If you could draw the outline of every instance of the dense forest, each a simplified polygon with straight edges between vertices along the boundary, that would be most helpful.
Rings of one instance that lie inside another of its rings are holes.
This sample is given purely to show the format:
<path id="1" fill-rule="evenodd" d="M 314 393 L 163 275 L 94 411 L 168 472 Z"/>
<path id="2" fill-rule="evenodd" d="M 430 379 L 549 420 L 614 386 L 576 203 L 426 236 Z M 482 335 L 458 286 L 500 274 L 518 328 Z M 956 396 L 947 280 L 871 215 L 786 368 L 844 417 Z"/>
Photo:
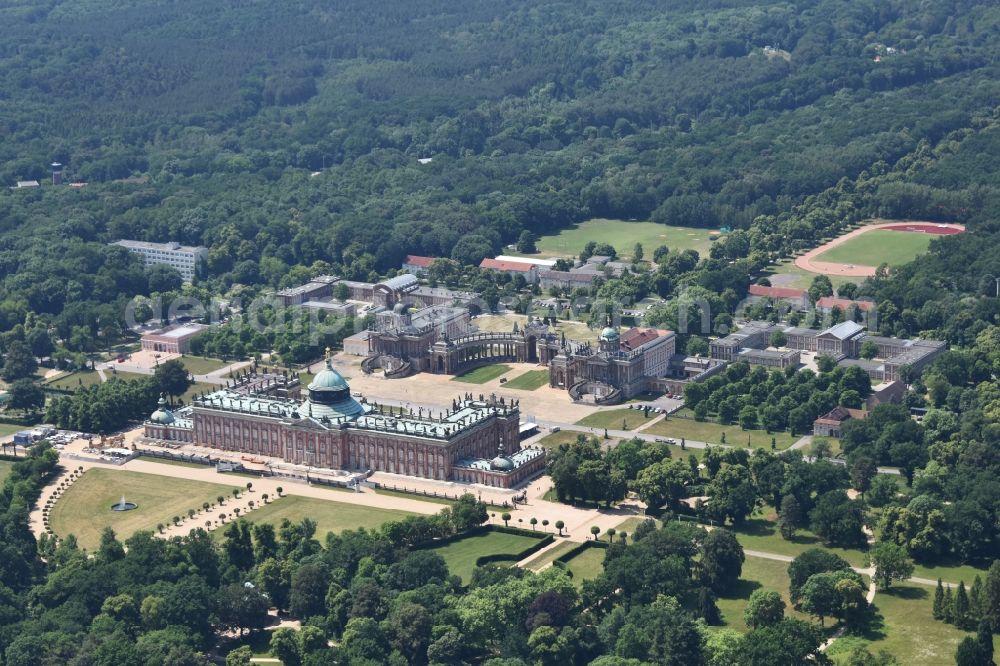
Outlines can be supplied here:
<path id="1" fill-rule="evenodd" d="M 992 3 L 926 2 L 587 2 L 449 3 L 421 0 L 374 9 L 366 2 L 122 2 L 0 2 L 0 116 L 5 140 L 0 148 L 0 182 L 45 177 L 49 161 L 64 162 L 68 180 L 88 182 L 86 188 L 47 187 L 0 192 L 0 325 L 8 330 L 29 311 L 54 316 L 64 331 L 84 325 L 94 337 L 111 335 L 127 298 L 177 288 L 163 271 L 144 271 L 108 242 L 122 237 L 204 244 L 212 251 L 204 286 L 215 294 L 233 287 L 285 286 L 323 269 L 362 279 L 396 267 L 407 252 L 449 257 L 474 264 L 527 229 L 539 234 L 593 216 L 651 219 L 661 222 L 749 230 L 735 236 L 722 254 L 780 253 L 807 246 L 848 219 L 870 214 L 970 221 L 996 201 L 996 172 L 982 168 L 984 156 L 994 152 L 998 10 Z M 808 198 L 840 187 L 804 214 L 793 214 Z"/>

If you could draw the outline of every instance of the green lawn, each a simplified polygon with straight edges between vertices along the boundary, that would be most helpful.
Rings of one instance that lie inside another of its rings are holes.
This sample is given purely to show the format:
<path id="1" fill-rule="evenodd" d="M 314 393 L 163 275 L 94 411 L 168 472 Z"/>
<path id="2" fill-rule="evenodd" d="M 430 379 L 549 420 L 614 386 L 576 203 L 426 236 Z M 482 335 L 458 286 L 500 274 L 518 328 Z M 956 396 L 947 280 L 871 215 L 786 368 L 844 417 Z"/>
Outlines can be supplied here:
<path id="1" fill-rule="evenodd" d="M 628 518 L 616 527 L 616 531 L 620 533 L 624 531 L 628 534 L 627 539 L 628 543 L 632 543 L 634 534 L 637 527 L 642 523 L 650 519 L 654 520 L 657 526 L 661 526 L 661 522 L 655 518 L 642 516 L 637 516 Z M 616 535 L 615 539 L 617 540 L 620 538 Z"/>
<path id="2" fill-rule="evenodd" d="M 578 421 L 576 425 L 598 428 L 605 428 L 619 430 L 633 430 L 660 416 L 650 412 L 649 418 L 645 417 L 642 410 L 636 410 L 623 408 L 596 412 Z"/>
<path id="3" fill-rule="evenodd" d="M 865 637 L 848 636 L 835 642 L 828 653 L 836 664 L 846 664 L 851 649 L 857 645 L 865 645 L 873 654 L 885 649 L 898 659 L 900 664 L 907 666 L 935 666 L 954 663 L 954 656 L 958 643 L 968 634 L 952 626 L 933 619 L 932 614 L 933 588 L 917 585 L 895 584 L 887 590 L 879 590 L 873 602 L 883 622 Z"/>
<path id="4" fill-rule="evenodd" d="M 552 563 L 561 556 L 579 545 L 577 543 L 569 541 L 562 541 L 557 545 L 546 551 L 540 554 L 537 558 L 532 560 L 527 564 L 527 568 L 535 571 L 539 571 L 548 564 Z"/>
<path id="5" fill-rule="evenodd" d="M 562 444 L 569 444 L 576 441 L 578 435 L 587 435 L 578 431 L 566 430 L 563 430 L 546 435 L 536 442 L 537 445 L 548 448 L 557 448 Z"/>
<path id="6" fill-rule="evenodd" d="M 583 581 L 595 578 L 603 572 L 603 564 L 606 552 L 603 548 L 592 547 L 584 550 L 565 563 L 568 569 L 572 573 L 574 584 L 578 587 L 582 586 Z"/>
<path id="7" fill-rule="evenodd" d="M 548 384 L 549 378 L 549 372 L 546 370 L 532 370 L 524 373 L 509 381 L 504 384 L 504 388 L 532 391 Z"/>
<path id="8" fill-rule="evenodd" d="M 12 461 L 8 461 L 0 460 L 0 486 L 1 486 L 9 474 L 14 464 Z"/>
<path id="9" fill-rule="evenodd" d="M 215 384 L 203 383 L 198 382 L 192 385 L 179 399 L 185 404 L 189 404 L 196 394 L 199 394 L 204 392 L 211 393 L 220 390 L 221 386 Z"/>
<path id="10" fill-rule="evenodd" d="M 958 583 L 964 581 L 969 587 L 977 574 L 985 581 L 987 568 L 964 564 L 952 564 L 924 565 L 915 563 L 913 576 L 935 580 L 939 578 L 946 582 Z"/>
<path id="11" fill-rule="evenodd" d="M 744 562 L 740 579 L 733 589 L 717 599 L 717 604 L 727 627 L 741 631 L 746 631 L 743 614 L 751 593 L 757 589 L 773 590 L 780 593 L 786 604 L 785 615 L 791 618 L 809 620 L 808 616 L 793 610 L 789 595 L 789 582 L 786 563 L 769 559 L 747 556 Z"/>
<path id="12" fill-rule="evenodd" d="M 798 440 L 800 436 L 793 436 L 786 432 L 777 432 L 770 434 L 763 430 L 743 430 L 737 425 L 726 426 L 716 423 L 705 421 L 700 421 L 672 416 L 643 430 L 644 434 L 655 435 L 677 439 L 687 439 L 715 444 L 721 444 L 722 433 L 725 433 L 725 444 L 731 446 L 746 446 L 749 435 L 750 447 L 770 449 L 773 436 L 778 450 L 786 449 Z"/>
<path id="13" fill-rule="evenodd" d="M 194 375 L 200 375 L 207 374 L 225 367 L 231 364 L 231 362 L 218 359 L 189 355 L 185 355 L 179 359 L 190 373 Z"/>
<path id="14" fill-rule="evenodd" d="M 837 554 L 856 567 L 864 567 L 864 552 L 858 549 L 847 549 L 832 547 L 824 547 L 820 538 L 806 530 L 798 530 L 792 540 L 785 540 L 780 534 L 777 528 L 774 511 L 770 506 L 756 512 L 743 526 L 735 530 L 738 540 L 746 549 L 794 557 L 811 548 L 819 547 Z"/>
<path id="15" fill-rule="evenodd" d="M 98 545 L 101 531 L 106 527 L 112 527 L 121 540 L 140 530 L 155 530 L 158 523 L 169 524 L 173 516 L 186 516 L 188 509 L 200 509 L 203 502 L 214 502 L 218 495 L 230 496 L 232 486 L 187 480 L 173 477 L 111 469 L 93 469 L 88 471 L 64 493 L 50 513 L 51 526 L 56 534 L 63 537 L 71 533 L 75 534 L 81 547 L 92 549 Z M 139 504 L 135 511 L 113 512 L 110 507 L 119 501 L 123 494 L 127 501 Z M 192 527 L 203 523 L 205 519 L 195 516 Z"/>
<path id="16" fill-rule="evenodd" d="M 23 430 L 30 430 L 31 428 L 27 426 L 18 425 L 14 424 L 0 423 L 0 438 L 10 436 Z"/>
<path id="17" fill-rule="evenodd" d="M 820 261 L 868 266 L 877 266 L 886 262 L 893 267 L 908 263 L 926 251 L 931 241 L 938 236 L 932 234 L 875 229 L 855 237 L 819 255 L 816 259 Z"/>
<path id="18" fill-rule="evenodd" d="M 620 257 L 631 258 L 635 244 L 639 241 L 643 246 L 645 260 L 650 260 L 656 247 L 666 245 L 672 252 L 693 249 L 703 256 L 707 253 L 711 243 L 707 229 L 663 225 L 658 223 L 615 220 L 596 218 L 562 230 L 558 233 L 539 238 L 536 245 L 541 256 L 562 257 L 574 257 L 580 254 L 587 242 L 609 243 L 616 249 Z"/>
<path id="19" fill-rule="evenodd" d="M 286 495 L 246 514 L 244 519 L 256 523 L 267 523 L 277 526 L 286 518 L 294 523 L 308 517 L 317 522 L 316 536 L 322 544 L 328 532 L 338 533 L 347 530 L 361 527 L 376 528 L 386 522 L 397 521 L 414 514 L 405 511 L 385 509 L 339 502 L 333 496 L 329 499 L 310 498 L 293 495 Z"/>
<path id="20" fill-rule="evenodd" d="M 44 384 L 44 387 L 49 388 L 63 390 L 74 391 L 82 386 L 92 386 L 101 383 L 100 377 L 96 371 L 88 371 L 84 372 L 77 372 L 60 376 L 53 380 Z"/>
<path id="21" fill-rule="evenodd" d="M 451 381 L 456 381 L 477 384 L 483 384 L 498 378 L 511 370 L 511 366 L 504 364 L 493 364 L 484 366 L 453 377 Z"/>
<path id="22" fill-rule="evenodd" d="M 466 583 L 470 582 L 476 560 L 480 557 L 492 554 L 518 554 L 533 546 L 538 540 L 544 537 L 545 533 L 539 533 L 537 538 L 530 536 L 493 531 L 489 531 L 482 534 L 465 537 L 433 549 L 444 558 L 451 573 L 460 577 Z"/>

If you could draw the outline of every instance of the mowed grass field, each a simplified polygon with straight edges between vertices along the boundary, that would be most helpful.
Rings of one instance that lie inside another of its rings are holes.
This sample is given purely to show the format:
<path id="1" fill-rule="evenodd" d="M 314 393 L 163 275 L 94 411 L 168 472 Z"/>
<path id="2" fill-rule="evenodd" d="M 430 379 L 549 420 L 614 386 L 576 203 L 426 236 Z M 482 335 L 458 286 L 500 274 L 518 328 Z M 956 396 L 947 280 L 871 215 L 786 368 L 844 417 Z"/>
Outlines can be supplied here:
<path id="1" fill-rule="evenodd" d="M 623 408 L 598 412 L 587 416 L 577 422 L 576 425 L 598 428 L 606 428 L 616 430 L 633 430 L 659 417 L 659 415 L 651 412 L 647 419 L 642 410 Z"/>
<path id="2" fill-rule="evenodd" d="M 929 244 L 937 235 L 925 233 L 874 229 L 851 239 L 819 255 L 816 259 L 820 261 L 869 266 L 877 266 L 886 262 L 893 267 L 908 263 L 920 254 L 926 252 Z"/>
<path id="3" fill-rule="evenodd" d="M 651 260 L 654 248 L 665 244 L 671 252 L 694 249 L 704 256 L 710 247 L 709 230 L 659 224 L 651 222 L 630 221 L 595 218 L 553 234 L 541 237 L 535 244 L 540 253 L 533 256 L 552 257 L 577 257 L 588 242 L 608 243 L 616 249 L 619 257 L 631 259 L 636 242 L 642 243 L 645 260 Z"/>
<path id="4" fill-rule="evenodd" d="M 43 384 L 43 388 L 49 388 L 70 391 L 74 391 L 83 386 L 91 386 L 101 383 L 100 377 L 96 371 L 88 371 L 84 372 L 77 372 L 60 376 L 55 379 Z"/>
<path id="5" fill-rule="evenodd" d="M 476 560 L 480 557 L 493 554 L 518 554 L 530 548 L 546 534 L 540 533 L 537 537 L 493 531 L 489 531 L 483 534 L 465 537 L 433 549 L 444 558 L 451 574 L 459 576 L 466 585 L 470 580 L 475 567 Z"/>
<path id="6" fill-rule="evenodd" d="M 541 570 L 564 554 L 575 548 L 579 544 L 569 541 L 562 541 L 553 547 L 539 554 L 526 565 L 527 568 L 537 572 Z"/>
<path id="7" fill-rule="evenodd" d="M 738 529 L 734 529 L 738 540 L 745 549 L 794 557 L 811 548 L 822 548 L 838 555 L 855 567 L 864 567 L 864 552 L 859 549 L 847 549 L 823 546 L 822 539 L 807 530 L 798 530 L 791 540 L 784 540 L 777 527 L 775 510 L 768 505 L 760 509 Z"/>
<path id="8" fill-rule="evenodd" d="M 789 595 L 789 581 L 787 573 L 788 563 L 751 556 L 747 556 L 743 564 L 741 576 L 734 588 L 717 599 L 717 604 L 725 622 L 725 627 L 742 631 L 748 631 L 743 616 L 749 598 L 753 591 L 760 589 L 775 591 L 781 595 L 786 604 L 785 617 L 809 621 L 809 616 L 793 610 Z"/>
<path id="9" fill-rule="evenodd" d="M 557 448 L 562 444 L 569 444 L 577 441 L 577 436 L 586 433 L 580 433 L 576 431 L 566 430 L 561 431 L 549 434 L 537 441 L 536 444 L 546 448 Z"/>
<path id="10" fill-rule="evenodd" d="M 0 423 L 0 438 L 10 436 L 23 430 L 30 430 L 31 428 L 24 426 L 14 424 Z"/>
<path id="11" fill-rule="evenodd" d="M 138 530 L 155 530 L 158 523 L 169 524 L 173 516 L 186 516 L 188 509 L 200 509 L 203 502 L 214 503 L 217 495 L 230 496 L 233 486 L 195 481 L 172 477 L 110 469 L 90 469 L 59 498 L 50 514 L 50 521 L 53 531 L 61 538 L 73 533 L 82 547 L 92 550 L 98 545 L 101 532 L 106 527 L 112 527 L 120 539 L 125 539 Z M 126 501 L 138 503 L 136 510 L 121 512 L 112 511 L 111 506 L 117 503 L 124 494 Z M 192 527 L 204 522 L 203 518 L 196 517 Z"/>
<path id="12" fill-rule="evenodd" d="M 529 391 L 533 391 L 548 384 L 549 374 L 547 370 L 533 370 L 524 373 L 510 380 L 504 384 L 504 388 Z"/>
<path id="13" fill-rule="evenodd" d="M 776 432 L 769 434 L 763 430 L 743 430 L 737 425 L 724 426 L 720 424 L 706 421 L 700 422 L 691 419 L 672 417 L 667 418 L 643 430 L 644 434 L 656 435 L 669 438 L 692 440 L 720 444 L 724 432 L 726 439 L 725 444 L 732 446 L 746 446 L 749 438 L 750 447 L 770 449 L 773 436 L 778 450 L 786 449 L 797 441 L 800 437 L 791 435 L 787 432 Z"/>
<path id="14" fill-rule="evenodd" d="M 476 384 L 483 384 L 498 378 L 511 370 L 511 366 L 504 364 L 490 364 L 464 373 L 453 377 L 451 381 L 455 381 Z"/>
<path id="15" fill-rule="evenodd" d="M 179 359 L 188 371 L 194 375 L 203 375 L 225 367 L 231 363 L 229 362 L 212 358 L 188 355 Z"/>
<path id="16" fill-rule="evenodd" d="M 584 550 L 566 562 L 567 569 L 572 573 L 574 583 L 577 587 L 581 587 L 584 581 L 596 578 L 603 572 L 603 564 L 606 552 L 605 548 L 591 547 Z"/>
<path id="17" fill-rule="evenodd" d="M 328 532 L 338 533 L 347 530 L 361 527 L 376 528 L 387 522 L 401 520 L 413 514 L 405 511 L 385 509 L 339 502 L 334 497 L 328 500 L 290 495 L 286 495 L 244 515 L 243 519 L 253 523 L 267 523 L 278 527 L 284 519 L 296 523 L 307 517 L 317 522 L 316 536 L 322 544 Z"/>
<path id="18" fill-rule="evenodd" d="M 837 640 L 828 653 L 837 665 L 848 664 L 848 655 L 855 645 L 865 645 L 873 654 L 885 649 L 898 659 L 900 664 L 907 666 L 935 666 L 953 664 L 955 652 L 960 641 L 969 634 L 943 622 L 934 620 L 932 614 L 934 587 L 911 584 L 894 584 L 887 590 L 878 590 L 873 604 L 884 622 L 867 637 L 847 636 Z"/>

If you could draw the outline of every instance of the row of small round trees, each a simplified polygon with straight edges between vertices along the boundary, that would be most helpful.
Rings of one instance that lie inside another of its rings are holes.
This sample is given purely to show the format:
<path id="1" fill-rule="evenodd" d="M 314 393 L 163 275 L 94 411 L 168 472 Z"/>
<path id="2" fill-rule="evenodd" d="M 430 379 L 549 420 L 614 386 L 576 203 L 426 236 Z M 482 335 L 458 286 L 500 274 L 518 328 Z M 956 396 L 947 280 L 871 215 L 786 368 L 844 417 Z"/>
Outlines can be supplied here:
<path id="1" fill-rule="evenodd" d="M 188 509 L 186 517 L 190 520 L 200 513 L 206 516 L 211 509 L 225 505 L 226 496 L 220 495 L 216 497 L 216 503 L 203 502 L 200 509 Z M 229 517 L 237 521 L 243 511 L 240 507 L 234 507 L 231 513 L 219 512 L 217 522 L 210 518 L 205 521 L 205 528 L 211 530 L 215 526 L 224 524 Z M 248 509 L 252 510 L 268 503 L 271 497 L 267 492 L 261 495 L 262 502 L 258 504 L 253 500 L 247 501 Z M 178 526 L 185 519 L 181 516 L 174 516 L 171 521 L 174 526 Z M 240 488 L 233 488 L 232 493 L 234 499 L 238 499 L 244 490 Z M 162 534 L 167 526 L 163 523 L 159 523 L 156 530 Z M 280 498 L 283 493 L 283 487 L 279 486 L 275 489 Z M 253 483 L 247 482 L 246 491 L 252 491 Z"/>
<path id="2" fill-rule="evenodd" d="M 615 528 L 609 528 L 606 533 L 611 542 L 617 534 L 624 544 L 628 534 L 626 531 L 618 532 Z M 554 527 L 558 530 L 559 536 L 563 536 L 563 529 L 565 529 L 565 523 L 561 519 L 554 522 Z M 505 512 L 501 514 L 500 518 L 504 523 L 505 527 L 509 527 L 509 523 L 512 519 L 510 512 Z M 589 529 L 595 540 L 599 540 L 599 536 L 601 532 L 601 528 L 595 525 Z M 539 523 L 538 518 L 531 517 L 528 521 L 534 531 Z M 543 528 L 547 528 L 550 523 L 546 518 L 540 521 Z M 518 522 L 523 524 L 524 518 L 518 518 Z M 496 518 L 495 512 L 491 517 Z"/>
<path id="3" fill-rule="evenodd" d="M 81 465 L 75 469 L 70 471 L 68 475 L 61 479 L 59 483 L 45 503 L 42 509 L 42 519 L 44 531 L 50 539 L 58 539 L 58 536 L 53 532 L 50 522 L 50 513 L 56 502 L 71 485 L 83 475 L 84 469 Z"/>

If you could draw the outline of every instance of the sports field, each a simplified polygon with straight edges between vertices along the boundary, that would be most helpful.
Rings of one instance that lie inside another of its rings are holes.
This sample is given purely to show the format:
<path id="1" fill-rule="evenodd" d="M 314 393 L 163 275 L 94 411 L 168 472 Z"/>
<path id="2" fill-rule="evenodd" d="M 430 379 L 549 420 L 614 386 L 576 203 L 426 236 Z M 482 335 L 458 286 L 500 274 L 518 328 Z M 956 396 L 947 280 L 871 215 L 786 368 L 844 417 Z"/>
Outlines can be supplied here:
<path id="1" fill-rule="evenodd" d="M 534 256 L 563 257 L 578 256 L 588 241 L 607 243 L 616 248 L 619 257 L 631 259 L 636 242 L 643 244 L 644 259 L 651 260 L 654 249 L 665 244 L 671 252 L 693 249 L 704 255 L 710 247 L 709 230 L 660 224 L 656 223 L 595 218 L 562 230 L 556 234 L 544 236 L 538 239 L 536 246 L 540 254 Z"/>
<path id="2" fill-rule="evenodd" d="M 194 481 L 173 477 L 109 469 L 91 469 L 72 485 L 56 503 L 50 514 L 52 530 L 61 538 L 73 533 L 81 546 L 92 550 L 99 544 L 100 534 L 105 527 L 112 527 L 122 541 L 138 530 L 155 530 L 158 523 L 169 524 L 174 516 L 187 516 L 188 509 L 200 510 L 203 502 L 214 503 L 218 495 L 229 496 L 233 486 Z M 138 507 L 132 511 L 116 512 L 110 509 L 124 495 L 126 501 L 138 503 Z M 196 516 L 192 527 L 203 524 L 204 519 Z"/>
<path id="3" fill-rule="evenodd" d="M 338 533 L 350 529 L 356 529 L 363 526 L 368 529 L 376 528 L 387 522 L 401 520 L 412 514 L 406 511 L 392 510 L 345 503 L 335 501 L 290 495 L 285 495 L 260 508 L 245 514 L 244 519 L 254 523 L 268 523 L 278 527 L 285 518 L 294 523 L 308 517 L 317 523 L 316 537 L 322 544 L 328 532 Z"/>
<path id="4" fill-rule="evenodd" d="M 854 237 L 824 252 L 815 259 L 819 261 L 870 266 L 876 267 L 883 263 L 895 266 L 906 264 L 922 253 L 926 252 L 931 241 L 938 236 L 928 233 L 918 233 L 880 229 L 875 229 Z"/>
<path id="5" fill-rule="evenodd" d="M 467 584 L 470 580 L 478 558 L 486 555 L 497 554 L 518 554 L 534 546 L 537 541 L 545 536 L 542 532 L 537 538 L 524 535 L 493 531 L 489 531 L 479 535 L 465 537 L 451 542 L 443 546 L 432 549 L 444 558 L 451 574 L 457 575 Z"/>

